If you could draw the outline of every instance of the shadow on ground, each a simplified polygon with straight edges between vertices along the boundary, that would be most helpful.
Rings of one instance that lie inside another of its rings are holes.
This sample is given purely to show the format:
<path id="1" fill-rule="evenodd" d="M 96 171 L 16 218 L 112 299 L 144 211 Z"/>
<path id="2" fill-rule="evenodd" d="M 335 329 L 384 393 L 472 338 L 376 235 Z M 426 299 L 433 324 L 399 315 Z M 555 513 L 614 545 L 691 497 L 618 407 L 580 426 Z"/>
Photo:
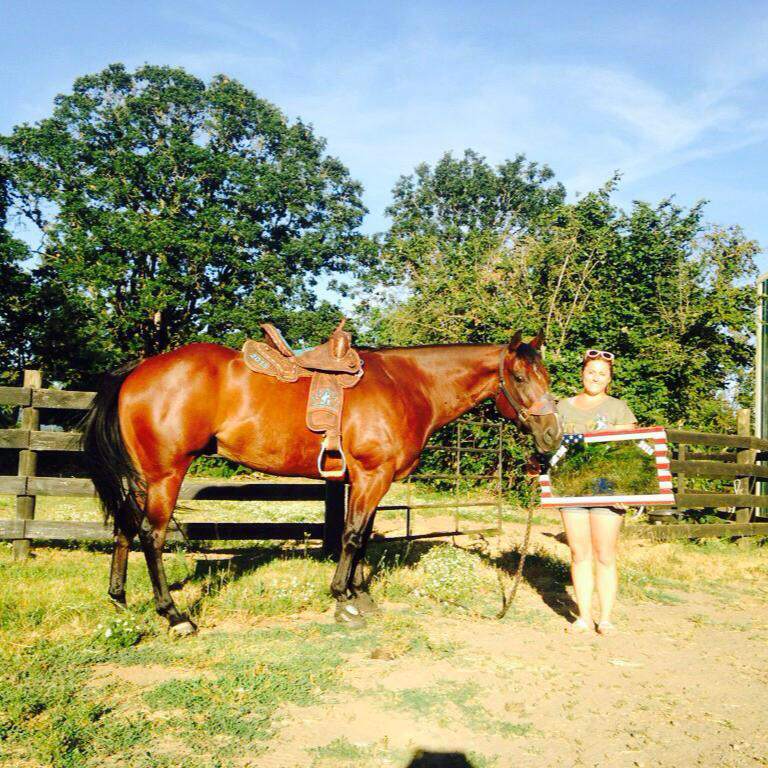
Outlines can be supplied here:
<path id="1" fill-rule="evenodd" d="M 567 592 L 566 587 L 570 582 L 570 574 L 567 564 L 555 557 L 545 553 L 537 552 L 527 554 L 523 569 L 523 578 L 539 595 L 544 603 L 555 613 L 571 622 L 578 616 L 578 607 Z M 520 553 L 516 551 L 508 551 L 490 561 L 513 578 L 517 571 L 520 560 Z"/>
<path id="2" fill-rule="evenodd" d="M 464 753 L 456 752 L 447 752 L 443 753 L 429 752 L 418 752 L 406 768 L 473 768 L 473 766 Z"/>

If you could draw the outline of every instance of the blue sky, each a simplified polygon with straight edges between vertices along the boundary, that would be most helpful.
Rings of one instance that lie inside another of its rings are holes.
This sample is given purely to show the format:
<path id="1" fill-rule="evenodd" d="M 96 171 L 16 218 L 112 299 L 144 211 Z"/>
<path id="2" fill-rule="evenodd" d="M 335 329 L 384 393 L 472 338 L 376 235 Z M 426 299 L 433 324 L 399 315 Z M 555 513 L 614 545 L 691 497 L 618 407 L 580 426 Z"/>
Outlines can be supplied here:
<path id="1" fill-rule="evenodd" d="M 445 152 L 473 148 L 495 163 L 524 152 L 531 160 L 550 165 L 571 194 L 593 190 L 619 169 L 624 176 L 614 200 L 625 206 L 637 198 L 655 203 L 672 194 L 685 207 L 707 198 L 707 219 L 720 225 L 737 225 L 768 249 L 768 2 L 569 2 L 558 0 L 531 2 L 274 2 L 175 0 L 67 0 L 0 0 L 0 132 L 50 114 L 53 96 L 69 89 L 74 78 L 120 60 L 131 68 L 146 62 L 180 66 L 206 79 L 217 73 L 228 74 L 279 106 L 288 117 L 309 121 L 365 188 L 368 232 L 386 227 L 384 213 L 395 179 L 423 161 L 433 163 Z M 760 271 L 768 271 L 768 253 L 759 256 Z"/>

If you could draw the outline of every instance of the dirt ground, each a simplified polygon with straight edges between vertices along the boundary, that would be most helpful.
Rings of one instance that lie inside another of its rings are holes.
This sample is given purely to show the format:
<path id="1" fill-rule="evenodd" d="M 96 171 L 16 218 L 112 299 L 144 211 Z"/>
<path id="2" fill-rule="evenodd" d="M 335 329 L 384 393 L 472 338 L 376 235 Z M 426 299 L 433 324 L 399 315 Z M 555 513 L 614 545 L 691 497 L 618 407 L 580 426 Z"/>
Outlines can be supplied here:
<path id="1" fill-rule="evenodd" d="M 315 757 L 333 739 L 345 739 L 367 756 L 366 764 L 394 765 L 384 754 L 390 751 L 441 753 L 422 765 L 535 766 L 768 766 L 768 734 L 760 725 L 768 708 L 768 608 L 765 588 L 744 581 L 725 593 L 686 591 L 675 605 L 621 601 L 615 615 L 621 633 L 610 637 L 567 633 L 568 598 L 522 589 L 513 608 L 524 620 L 508 623 L 480 619 L 438 618 L 431 622 L 430 637 L 455 649 L 446 659 L 351 657 L 345 667 L 343 687 L 325 697 L 321 706 L 284 709 L 269 754 L 259 758 L 259 765 L 274 768 L 339 764 Z M 480 689 L 478 717 L 462 706 L 462 691 Z M 565 547 L 551 536 L 557 530 L 537 532 L 532 545 Z M 442 706 L 422 706 L 417 692 L 442 692 Z M 391 603 L 382 607 L 389 613 L 407 609 Z M 369 759 L 380 750 L 381 760 Z"/>
<path id="2" fill-rule="evenodd" d="M 768 711 L 768 550 L 756 543 L 694 546 L 643 542 L 623 537 L 619 559 L 624 576 L 615 617 L 620 633 L 611 637 L 567 633 L 574 606 L 564 567 L 568 555 L 556 518 L 541 517 L 535 528 L 523 581 L 515 602 L 503 622 L 411 598 L 424 582 L 403 580 L 407 566 L 392 571 L 410 589 L 382 605 L 382 615 L 371 619 L 364 642 L 350 642 L 355 630 L 335 629 L 331 600 L 311 604 L 316 609 L 258 615 L 222 609 L 229 592 L 211 592 L 204 602 L 214 605 L 201 615 L 199 638 L 174 641 L 159 635 L 89 667 L 88 691 L 101 691 L 113 734 L 140 708 L 151 730 L 160 720 L 187 719 L 190 711 L 174 703 L 152 704 L 148 696 L 168 681 L 212 681 L 221 701 L 206 687 L 207 698 L 194 713 L 198 749 L 216 751 L 216 708 L 237 698 L 233 672 L 206 662 L 205 654 L 235 651 L 263 647 L 257 639 L 286 628 L 302 653 L 313 654 L 313 639 L 338 660 L 313 668 L 333 671 L 333 680 L 300 699 L 282 694 L 292 678 L 273 676 L 277 711 L 271 710 L 266 739 L 232 757 L 232 749 L 209 765 L 239 768 L 542 768 L 566 766 L 684 766 L 768 766 L 768 732 L 759 726 Z M 130 742 L 129 763 L 114 735 L 106 765 L 169 766 L 191 748 L 175 730 L 158 726 L 155 745 L 169 760 L 154 763 Z M 503 537 L 485 539 L 486 554 L 512 553 L 523 539 L 523 525 L 509 521 Z M 307 579 L 332 564 L 299 559 L 268 564 L 271 581 L 303 568 Z M 41 552 L 51 584 L 71 556 Z M 256 581 L 231 582 L 234 600 L 258 594 Z M 90 558 L 104 571 L 107 555 L 72 552 L 79 564 Z M 378 533 L 401 534 L 402 521 L 380 520 Z M 450 530 L 452 518 L 433 517 L 428 524 L 435 530 Z M 101 585 L 97 597 L 78 592 L 84 605 L 102 605 Z M 84 620 L 76 615 L 61 631 L 69 637 Z M 66 604 L 42 602 L 40 610 L 64 612 Z M 189 553 L 187 563 L 211 565 L 205 556 Z M 474 546 L 471 537 L 456 537 L 455 543 L 466 550 Z M 148 601 L 137 586 L 134 606 Z M 28 765 L 26 751 L 23 758 L 8 765 Z M 490 617 L 501 601 L 483 611 Z M 179 596 L 182 605 L 197 593 Z M 253 651 L 254 667 L 263 658 Z"/>

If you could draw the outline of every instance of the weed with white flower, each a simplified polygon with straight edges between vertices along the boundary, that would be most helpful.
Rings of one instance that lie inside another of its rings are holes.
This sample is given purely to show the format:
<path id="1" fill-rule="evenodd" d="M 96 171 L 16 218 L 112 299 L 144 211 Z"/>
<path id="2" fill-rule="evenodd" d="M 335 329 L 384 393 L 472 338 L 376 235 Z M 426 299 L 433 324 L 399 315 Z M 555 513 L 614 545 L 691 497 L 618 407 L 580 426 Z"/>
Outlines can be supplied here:
<path id="1" fill-rule="evenodd" d="M 98 624 L 92 638 L 95 643 L 113 648 L 126 648 L 137 644 L 147 632 L 147 628 L 130 616 L 113 619 L 106 624 Z"/>

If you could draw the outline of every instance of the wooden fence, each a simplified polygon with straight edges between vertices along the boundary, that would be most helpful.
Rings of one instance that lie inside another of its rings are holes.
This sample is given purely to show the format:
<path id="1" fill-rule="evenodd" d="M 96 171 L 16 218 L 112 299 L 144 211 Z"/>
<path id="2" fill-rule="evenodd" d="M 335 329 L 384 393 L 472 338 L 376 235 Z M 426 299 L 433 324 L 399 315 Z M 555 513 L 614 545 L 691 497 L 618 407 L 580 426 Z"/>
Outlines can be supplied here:
<path id="1" fill-rule="evenodd" d="M 0 476 L 0 493 L 16 495 L 16 519 L 0 521 L 0 539 L 14 540 L 14 555 L 19 558 L 28 557 L 31 539 L 50 539 L 107 540 L 112 538 L 112 527 L 96 523 L 35 520 L 36 497 L 41 496 L 94 496 L 91 480 L 71 477 L 37 477 L 38 453 L 54 451 L 77 452 L 81 450 L 79 432 L 40 431 L 39 409 L 85 410 L 90 406 L 95 393 L 43 389 L 41 371 L 24 371 L 23 387 L 0 387 L 0 404 L 21 407 L 20 427 L 12 429 L 0 429 L 0 448 L 19 450 L 18 471 L 16 476 Z M 302 522 L 190 522 L 169 527 L 168 540 L 253 540 L 262 539 L 289 540 L 320 539 L 327 554 L 338 556 L 345 509 L 345 487 L 343 483 L 288 483 L 193 480 L 183 482 L 179 498 L 183 500 L 224 500 L 319 501 L 325 503 L 324 523 Z"/>
<path id="2" fill-rule="evenodd" d="M 660 539 L 720 536 L 768 535 L 768 519 L 760 514 L 768 505 L 768 497 L 756 493 L 758 480 L 768 480 L 768 467 L 759 463 L 768 458 L 768 441 L 751 435 L 751 411 L 743 408 L 738 415 L 738 435 L 704 433 L 672 428 L 666 430 L 669 442 L 675 446 L 671 452 L 670 470 L 675 478 L 675 508 L 680 512 L 695 509 L 718 511 L 723 522 L 644 526 L 631 529 L 635 535 Z M 692 477 L 716 478 L 734 481 L 730 492 L 711 492 L 689 488 Z M 652 511 L 652 518 L 658 521 L 662 515 Z M 702 448 L 716 449 L 717 452 L 702 450 Z"/>
<path id="3" fill-rule="evenodd" d="M 768 467 L 759 463 L 768 458 L 768 441 L 750 435 L 750 412 L 746 409 L 739 413 L 739 435 L 727 435 L 668 428 L 668 440 L 675 445 L 669 467 L 676 478 L 675 506 L 678 511 L 696 508 L 723 510 L 727 519 L 717 523 L 632 526 L 631 535 L 661 539 L 686 537 L 768 535 L 768 518 L 755 514 L 757 509 L 768 508 L 768 497 L 755 493 L 757 480 L 768 480 Z M 32 539 L 108 540 L 113 536 L 111 527 L 96 523 L 34 520 L 37 496 L 93 496 L 91 480 L 68 477 L 38 477 L 37 454 L 51 451 L 80 452 L 80 433 L 40 430 L 39 409 L 85 410 L 90 404 L 95 393 L 44 389 L 40 371 L 25 371 L 23 387 L 0 387 L 0 404 L 21 407 L 20 427 L 0 430 L 0 449 L 19 450 L 17 476 L 0 476 L 0 493 L 16 495 L 16 519 L 0 521 L 0 539 L 13 540 L 15 557 L 27 557 Z M 169 529 L 168 540 L 291 540 L 320 539 L 327 553 L 337 557 L 345 512 L 345 485 L 341 483 L 293 483 L 187 480 L 181 485 L 180 500 L 230 500 L 317 501 L 325 504 L 324 522 L 188 522 Z M 691 477 L 724 478 L 735 482 L 732 492 L 708 492 L 688 488 Z M 408 504 L 397 506 L 407 511 L 406 538 L 415 538 L 410 529 L 410 507 L 455 507 L 479 505 L 474 503 L 412 505 L 409 494 Z M 485 505 L 501 507 L 501 464 L 498 469 L 498 500 Z M 690 446 L 721 449 L 716 452 L 690 451 Z M 460 453 L 455 476 L 458 489 Z M 463 533 L 457 529 L 444 535 Z M 656 520 L 663 515 L 652 513 Z"/>

